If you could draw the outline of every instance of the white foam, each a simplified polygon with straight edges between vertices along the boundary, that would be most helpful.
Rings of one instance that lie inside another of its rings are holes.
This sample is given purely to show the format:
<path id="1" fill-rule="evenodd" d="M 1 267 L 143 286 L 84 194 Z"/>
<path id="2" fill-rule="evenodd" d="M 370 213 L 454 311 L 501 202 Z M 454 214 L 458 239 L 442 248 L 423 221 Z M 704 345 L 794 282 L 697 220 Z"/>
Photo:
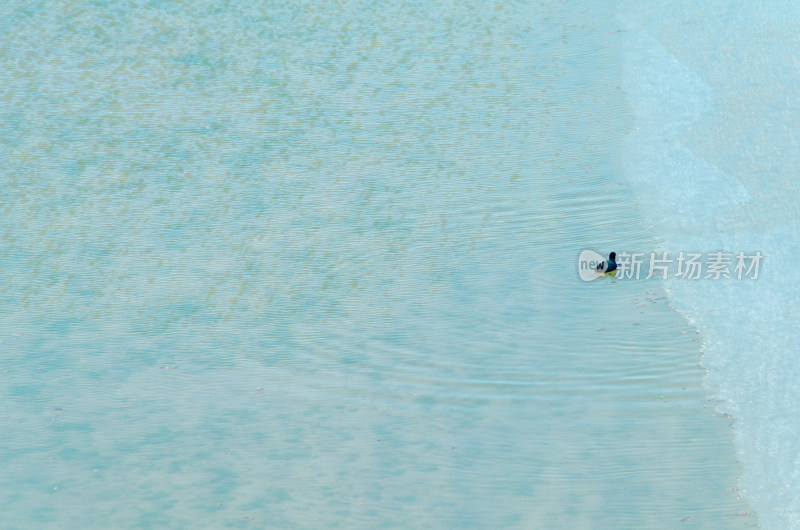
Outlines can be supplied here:
<path id="1" fill-rule="evenodd" d="M 692 129 L 718 115 L 723 94 L 715 93 L 707 82 L 643 29 L 624 19 L 625 87 L 635 118 L 631 132 L 624 142 L 623 165 L 640 205 L 643 217 L 661 239 L 664 251 L 760 251 L 765 257 L 756 280 L 666 280 L 673 305 L 702 330 L 704 338 L 704 365 L 709 369 L 708 386 L 721 400 L 720 410 L 735 415 L 734 431 L 739 459 L 743 464 L 742 490 L 764 529 L 800 528 L 800 418 L 800 372 L 797 319 L 800 290 L 796 281 L 798 212 L 793 194 L 761 193 L 761 188 L 718 166 L 691 145 Z M 714 156 L 715 161 L 738 155 L 733 151 Z"/>

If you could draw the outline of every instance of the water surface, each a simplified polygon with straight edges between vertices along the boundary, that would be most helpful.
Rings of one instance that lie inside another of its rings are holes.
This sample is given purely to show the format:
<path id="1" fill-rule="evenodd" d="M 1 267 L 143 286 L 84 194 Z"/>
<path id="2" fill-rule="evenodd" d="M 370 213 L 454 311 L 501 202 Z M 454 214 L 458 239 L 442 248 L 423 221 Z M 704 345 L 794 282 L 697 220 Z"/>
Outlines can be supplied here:
<path id="1" fill-rule="evenodd" d="M 554 2 L 245 3 L 87 2 L 63 0 L 38 7 L 11 1 L 2 11 L 0 150 L 2 154 L 0 417 L 0 490 L 5 528 L 209 527 L 672 528 L 690 520 L 696 527 L 733 528 L 748 521 L 734 491 L 738 474 L 727 419 L 716 416 L 701 384 L 698 335 L 668 305 L 660 282 L 579 281 L 576 260 L 581 250 L 650 249 L 655 242 L 620 171 L 620 140 L 632 121 L 622 90 L 622 53 L 613 8 L 603 1 L 577 7 Z"/>

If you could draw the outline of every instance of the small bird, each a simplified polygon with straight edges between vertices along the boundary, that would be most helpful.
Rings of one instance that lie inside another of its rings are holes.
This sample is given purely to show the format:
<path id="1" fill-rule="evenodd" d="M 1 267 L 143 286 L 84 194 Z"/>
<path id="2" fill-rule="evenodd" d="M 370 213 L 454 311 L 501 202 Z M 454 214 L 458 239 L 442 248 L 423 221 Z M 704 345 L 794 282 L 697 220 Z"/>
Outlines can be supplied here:
<path id="1" fill-rule="evenodd" d="M 598 272 L 609 273 L 614 271 L 617 269 L 616 256 L 616 252 L 611 252 L 608 261 L 604 261 L 597 265 L 596 269 Z"/>

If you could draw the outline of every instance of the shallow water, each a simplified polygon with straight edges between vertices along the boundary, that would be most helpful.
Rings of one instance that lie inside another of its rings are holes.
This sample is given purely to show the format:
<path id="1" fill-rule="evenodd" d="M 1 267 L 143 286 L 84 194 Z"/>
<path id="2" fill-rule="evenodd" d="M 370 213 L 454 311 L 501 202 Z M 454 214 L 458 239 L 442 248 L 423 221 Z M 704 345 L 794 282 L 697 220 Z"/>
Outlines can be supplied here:
<path id="1" fill-rule="evenodd" d="M 791 2 L 771 2 L 755 5 L 744 2 L 708 2 L 701 5 L 677 1 L 666 11 L 657 6 L 629 4 L 623 20 L 627 25 L 626 87 L 636 114 L 634 131 L 626 141 L 626 174 L 664 250 L 698 249 L 760 252 L 764 257 L 758 279 L 738 282 L 668 282 L 672 302 L 703 331 L 703 365 L 709 368 L 708 385 L 720 401 L 717 409 L 734 417 L 736 451 L 743 465 L 742 494 L 759 514 L 759 522 L 767 529 L 800 528 L 798 417 L 797 319 L 799 295 L 795 271 L 800 252 L 796 240 L 799 219 L 796 138 L 798 69 L 794 51 L 799 43 L 795 30 L 800 10 Z"/>
<path id="2" fill-rule="evenodd" d="M 727 419 L 716 414 L 702 387 L 697 333 L 668 305 L 660 282 L 579 281 L 576 260 L 581 250 L 651 249 L 654 237 L 642 224 L 634 196 L 620 176 L 619 141 L 632 122 L 621 87 L 622 52 L 613 9 L 601 1 L 586 7 L 524 2 L 358 4 L 280 3 L 108 4 L 60 1 L 39 9 L 13 2 L 4 8 L 0 131 L 2 228 L 0 391 L 2 417 L 0 492 L 6 528 L 209 527 L 675 528 L 682 520 L 707 529 L 755 524 L 736 494 L 738 472 Z"/>

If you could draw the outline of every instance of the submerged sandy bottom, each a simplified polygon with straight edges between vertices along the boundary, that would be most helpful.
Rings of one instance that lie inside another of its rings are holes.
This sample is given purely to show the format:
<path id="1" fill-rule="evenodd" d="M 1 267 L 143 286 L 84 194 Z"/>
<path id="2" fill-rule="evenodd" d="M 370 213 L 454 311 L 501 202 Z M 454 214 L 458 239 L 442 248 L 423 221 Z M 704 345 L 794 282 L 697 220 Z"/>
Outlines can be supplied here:
<path id="1" fill-rule="evenodd" d="M 10 506 L 3 527 L 117 528 L 138 527 L 410 528 L 674 528 L 690 521 L 694 528 L 734 528 L 755 523 L 736 493 L 738 473 L 728 419 L 717 415 L 703 388 L 697 334 L 668 305 L 660 282 L 579 281 L 576 259 L 581 250 L 652 250 L 654 237 L 642 226 L 637 203 L 621 178 L 617 150 L 631 118 L 619 86 L 622 64 L 612 9 L 512 4 L 426 6 L 407 1 L 391 12 L 368 6 L 273 5 L 98 7 L 64 1 L 44 11 L 12 10 L 12 38 L 0 61 L 9 79 L 3 95 L 10 109 L 2 126 L 3 282 L 0 286 L 0 423 L 0 504 Z"/>

